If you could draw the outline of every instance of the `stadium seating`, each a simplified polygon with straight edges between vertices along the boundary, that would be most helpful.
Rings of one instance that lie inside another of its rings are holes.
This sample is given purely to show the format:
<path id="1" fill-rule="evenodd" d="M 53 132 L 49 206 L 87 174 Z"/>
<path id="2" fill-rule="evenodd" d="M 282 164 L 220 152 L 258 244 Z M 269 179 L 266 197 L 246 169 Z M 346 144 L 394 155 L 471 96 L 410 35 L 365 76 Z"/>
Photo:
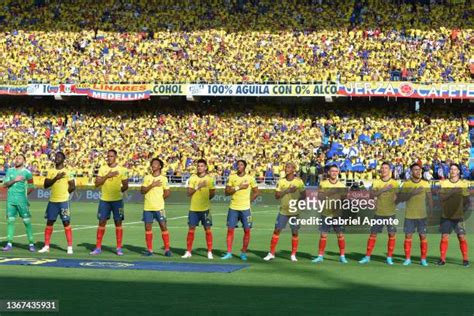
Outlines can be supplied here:
<path id="1" fill-rule="evenodd" d="M 68 157 L 68 165 L 76 170 L 79 177 L 91 178 L 104 160 L 106 151 L 114 147 L 119 153 L 119 159 L 130 171 L 131 180 L 139 182 L 148 171 L 150 157 L 159 156 L 166 162 L 165 170 L 170 177 L 185 178 L 195 171 L 193 161 L 202 157 L 206 158 L 214 175 L 227 176 L 232 170 L 236 159 L 246 159 L 249 163 L 249 169 L 261 182 L 265 178 L 275 178 L 282 174 L 285 161 L 296 161 L 307 183 L 314 183 L 326 165 L 338 164 L 343 172 L 343 179 L 372 179 L 375 175 L 377 163 L 388 160 L 393 164 L 394 176 L 403 179 L 410 163 L 418 162 L 424 166 L 426 178 L 444 178 L 447 174 L 447 163 L 459 162 L 466 166 L 469 158 L 471 145 L 467 131 L 468 126 L 467 119 L 461 113 L 453 114 L 448 107 L 429 107 L 429 112 L 411 112 L 402 107 L 376 106 L 328 106 L 308 107 L 296 106 L 292 109 L 257 104 L 253 108 L 228 104 L 206 104 L 189 104 L 162 105 L 157 108 L 144 107 L 131 109 L 124 107 L 111 109 L 92 106 L 84 107 L 69 105 L 54 109 L 47 107 L 30 106 L 19 110 L 18 106 L 3 107 L 0 116 L 0 166 L 6 167 L 16 152 L 26 153 L 29 167 L 39 176 L 51 166 L 51 153 L 62 149 Z M 470 172 L 465 167 L 464 173 L 467 178 Z"/>
<path id="2" fill-rule="evenodd" d="M 6 0 L 1 4 L 0 29 L 3 35 L 0 41 L 0 83 L 19 84 L 30 82 L 56 83 L 135 82 L 280 82 L 409 80 L 426 83 L 433 82 L 472 82 L 474 57 L 472 49 L 474 43 L 472 15 L 473 9 L 468 5 L 438 5 L 428 6 L 390 3 L 386 1 L 336 1 L 194 1 L 190 2 L 154 1 L 152 6 L 148 1 L 74 1 L 74 5 L 66 1 L 23 1 Z"/>

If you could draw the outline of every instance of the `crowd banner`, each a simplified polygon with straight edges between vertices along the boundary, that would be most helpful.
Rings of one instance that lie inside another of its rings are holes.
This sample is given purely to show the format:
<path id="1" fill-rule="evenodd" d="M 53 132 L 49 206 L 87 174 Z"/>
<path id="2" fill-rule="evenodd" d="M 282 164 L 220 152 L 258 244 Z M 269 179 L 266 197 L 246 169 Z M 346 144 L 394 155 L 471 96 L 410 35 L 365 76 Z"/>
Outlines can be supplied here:
<path id="1" fill-rule="evenodd" d="M 193 96 L 259 96 L 257 97 L 274 96 L 278 97 L 285 96 L 322 96 L 337 96 L 338 88 L 336 84 L 192 84 L 189 88 L 189 94 Z"/>
<path id="2" fill-rule="evenodd" d="M 22 86 L 15 86 L 3 85 L 5 86 L 0 86 L 0 95 L 26 95 L 27 93 L 27 89 L 28 87 L 26 85 Z"/>
<path id="3" fill-rule="evenodd" d="M 92 98 L 113 101 L 131 101 L 149 99 L 151 91 L 150 90 L 150 86 L 145 84 L 136 84 L 138 85 L 130 84 L 98 84 L 96 85 L 92 85 L 89 90 L 88 96 Z"/>
<path id="4" fill-rule="evenodd" d="M 57 95 L 66 96 L 87 96 L 93 98 L 114 101 L 128 101 L 148 99 L 152 96 L 180 96 L 197 97 L 201 96 L 258 97 L 376 97 L 390 98 L 394 97 L 424 99 L 474 99 L 474 83 L 421 84 L 409 82 L 350 82 L 345 84 L 335 83 L 301 84 L 95 84 L 91 85 L 81 84 L 61 84 L 57 85 L 41 84 L 30 84 L 26 86 L 0 86 L 0 94 L 11 95 L 53 96 Z"/>
<path id="5" fill-rule="evenodd" d="M 357 97 L 396 97 L 407 98 L 430 99 L 474 99 L 474 83 L 457 83 L 435 84 L 426 85 L 424 84 L 417 84 L 409 82 L 353 82 L 340 85 L 339 84 L 338 95 Z"/>
<path id="6" fill-rule="evenodd" d="M 190 87 L 189 89 L 190 84 L 154 84 L 151 89 L 151 95 L 156 96 L 184 96 L 189 95 Z"/>

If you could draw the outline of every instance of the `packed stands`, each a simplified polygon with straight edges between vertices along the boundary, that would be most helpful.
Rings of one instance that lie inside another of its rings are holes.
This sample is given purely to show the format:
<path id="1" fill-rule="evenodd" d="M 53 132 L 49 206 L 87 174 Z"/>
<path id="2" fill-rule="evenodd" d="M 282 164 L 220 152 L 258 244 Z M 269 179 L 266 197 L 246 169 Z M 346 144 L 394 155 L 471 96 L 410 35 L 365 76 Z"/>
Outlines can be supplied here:
<path id="1" fill-rule="evenodd" d="M 4 0 L 0 17 L 0 83 L 17 84 L 40 82 L 52 84 L 67 83 L 219 82 L 224 83 L 251 82 L 299 82 L 330 81 L 334 82 L 402 80 L 426 83 L 447 82 L 471 82 L 474 75 L 474 59 L 473 6 L 468 4 L 438 5 L 406 4 L 402 1 L 272 1 L 268 0 L 252 1 L 120 1 L 116 0 L 94 1 L 28 1 Z"/>

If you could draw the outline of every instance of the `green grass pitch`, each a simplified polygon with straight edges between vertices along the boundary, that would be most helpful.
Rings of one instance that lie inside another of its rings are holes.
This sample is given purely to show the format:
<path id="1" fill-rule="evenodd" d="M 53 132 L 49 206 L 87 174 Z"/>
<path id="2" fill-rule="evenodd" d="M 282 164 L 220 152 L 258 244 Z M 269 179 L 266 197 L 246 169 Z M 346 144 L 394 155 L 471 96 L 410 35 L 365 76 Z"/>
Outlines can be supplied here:
<path id="1" fill-rule="evenodd" d="M 317 252 L 318 234 L 316 230 L 301 232 L 297 263 L 290 262 L 290 235 L 287 230 L 283 233 L 277 248 L 277 258 L 271 262 L 261 260 L 267 253 L 277 211 L 275 206 L 260 206 L 253 209 L 254 227 L 250 244 L 248 268 L 230 274 L 216 273 L 186 273 L 151 271 L 102 270 L 19 266 L 0 266 L 0 299 L 59 299 L 60 314 L 71 315 L 103 314 L 108 315 L 168 314 L 273 314 L 385 314 L 440 315 L 445 314 L 474 315 L 474 269 L 461 266 L 461 256 L 455 235 L 451 236 L 447 265 L 442 267 L 435 266 L 439 252 L 439 234 L 429 235 L 429 266 L 425 268 L 419 265 L 419 242 L 413 238 L 413 264 L 407 268 L 401 265 L 403 258 L 403 234 L 398 232 L 394 267 L 383 264 L 386 248 L 387 234 L 380 235 L 370 264 L 364 267 L 357 263 L 365 251 L 367 235 L 350 234 L 346 236 L 348 265 L 339 264 L 336 236 L 329 235 L 325 261 L 320 265 L 309 262 Z M 181 256 L 185 251 L 187 226 L 187 204 L 168 205 L 167 212 L 173 258 L 164 257 L 161 250 L 162 242 L 158 224 L 155 228 L 154 249 L 158 254 L 150 258 L 141 257 L 144 247 L 144 228 L 140 221 L 142 205 L 128 203 L 126 207 L 126 219 L 124 229 L 124 256 L 119 260 L 144 261 L 149 260 L 182 262 Z M 73 216 L 74 258 L 90 258 L 88 253 L 95 243 L 97 203 L 72 203 Z M 66 244 L 62 225 L 57 221 L 52 239 L 52 251 L 48 254 L 30 254 L 26 249 L 23 224 L 18 220 L 16 228 L 16 247 L 12 253 L 0 256 L 68 258 L 65 252 Z M 222 263 L 218 257 L 225 251 L 226 217 L 226 205 L 216 203 L 213 207 L 215 263 Z M 32 208 L 35 237 L 41 247 L 43 238 L 45 202 L 32 202 Z M 193 257 L 187 261 L 207 263 L 204 233 L 200 226 L 196 232 Z M 111 221 L 105 235 L 102 259 L 119 259 L 112 251 L 115 246 L 115 232 Z M 237 229 L 234 242 L 234 253 L 238 254 L 242 241 L 242 229 Z M 6 225 L 3 219 L 0 225 L 1 243 L 5 241 Z M 230 263 L 242 263 L 236 256 Z M 474 241 L 471 234 L 468 239 L 472 248 Z"/>

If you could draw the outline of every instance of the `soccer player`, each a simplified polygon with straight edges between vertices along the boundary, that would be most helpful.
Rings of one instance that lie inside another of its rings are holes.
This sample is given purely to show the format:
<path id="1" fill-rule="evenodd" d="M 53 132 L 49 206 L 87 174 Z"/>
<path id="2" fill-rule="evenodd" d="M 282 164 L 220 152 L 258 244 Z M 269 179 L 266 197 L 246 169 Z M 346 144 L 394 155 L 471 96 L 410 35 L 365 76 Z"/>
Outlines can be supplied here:
<path id="1" fill-rule="evenodd" d="M 187 236 L 187 250 L 181 258 L 190 258 L 192 255 L 192 249 L 196 227 L 200 222 L 204 227 L 208 254 L 207 255 L 208 259 L 213 259 L 212 249 L 213 245 L 213 238 L 211 229 L 212 223 L 212 218 L 210 212 L 210 200 L 215 196 L 215 179 L 207 174 L 208 168 L 206 160 L 200 158 L 197 162 L 197 174 L 191 176 L 188 184 L 187 193 L 191 198 L 191 202 L 188 217 L 188 224 L 189 228 Z"/>
<path id="2" fill-rule="evenodd" d="M 290 209 L 290 201 L 294 200 L 295 201 L 305 199 L 306 196 L 304 183 L 300 178 L 295 176 L 296 170 L 295 163 L 289 162 L 285 166 L 285 178 L 279 180 L 276 187 L 275 198 L 280 201 L 280 210 L 277 216 L 275 227 L 271 241 L 270 247 L 270 251 L 264 259 L 266 262 L 275 258 L 275 251 L 282 229 L 286 228 L 287 224 L 292 218 L 294 219 L 298 218 L 298 212 L 292 212 Z M 298 246 L 298 234 L 299 226 L 290 222 L 290 225 L 292 233 L 292 242 L 291 261 L 295 262 L 297 261 L 296 254 Z"/>
<path id="3" fill-rule="evenodd" d="M 412 237 L 416 230 L 417 231 L 420 239 L 421 261 L 420 263 L 423 267 L 428 265 L 426 260 L 428 247 L 426 235 L 427 233 L 427 203 L 431 210 L 432 208 L 432 200 L 429 182 L 422 179 L 422 169 L 420 165 L 415 163 L 410 166 L 411 174 L 411 178 L 403 184 L 402 193 L 402 199 L 406 201 L 406 209 L 404 227 L 405 239 L 404 243 L 405 259 L 403 265 L 407 266 L 411 264 L 411 257 Z"/>
<path id="4" fill-rule="evenodd" d="M 69 199 L 70 195 L 75 189 L 74 173 L 66 168 L 64 164 L 66 157 L 63 152 L 57 152 L 55 156 L 55 168 L 48 170 L 46 178 L 44 182 L 44 189 L 51 188 L 51 192 L 45 215 L 47 221 L 44 236 L 45 234 L 44 247 L 38 253 L 47 253 L 50 249 L 50 242 L 54 224 L 59 215 L 63 224 L 67 242 L 67 254 L 73 254 L 72 239 L 72 229 L 70 223 L 70 210 Z"/>
<path id="5" fill-rule="evenodd" d="M 463 265 L 469 268 L 468 251 L 467 241 L 465 237 L 466 233 L 464 223 L 464 210 L 467 206 L 469 202 L 469 185 L 467 181 L 460 179 L 460 167 L 456 164 L 451 164 L 450 167 L 449 178 L 440 182 L 441 192 L 440 197 L 442 208 L 442 215 L 440 227 L 441 236 L 440 249 L 440 259 L 438 265 L 446 265 L 446 254 L 448 247 L 449 236 L 454 230 L 457 235 L 463 259 Z"/>
<path id="6" fill-rule="evenodd" d="M 107 152 L 106 160 L 107 165 L 101 166 L 95 181 L 95 186 L 101 188 L 101 197 L 98 208 L 98 217 L 99 223 L 97 232 L 96 247 L 90 254 L 93 255 L 97 255 L 101 254 L 102 240 L 104 235 L 107 222 L 109 220 L 112 212 L 114 218 L 116 233 L 116 240 L 117 244 L 116 253 L 119 257 L 123 255 L 122 244 L 123 233 L 122 222 L 124 219 L 124 211 L 123 194 L 128 188 L 128 173 L 125 168 L 118 165 L 117 160 L 117 151 L 112 149 Z"/>
<path id="7" fill-rule="evenodd" d="M 348 262 L 345 256 L 345 247 L 344 226 L 336 224 L 331 225 L 327 223 L 328 219 L 337 218 L 341 216 L 341 212 L 333 205 L 326 205 L 321 214 L 321 218 L 322 222 L 320 228 L 319 252 L 317 257 L 312 260 L 313 263 L 320 263 L 324 261 L 324 254 L 327 242 L 327 237 L 332 227 L 337 236 L 340 253 L 339 262 L 345 264 Z M 335 204 L 342 203 L 342 200 L 346 197 L 347 191 L 346 185 L 339 180 L 340 168 L 336 165 L 331 165 L 328 170 L 328 179 L 324 180 L 320 183 L 320 189 L 318 193 L 318 199 L 326 199 L 331 204 Z"/>
<path id="8" fill-rule="evenodd" d="M 25 168 L 26 157 L 20 154 L 15 157 L 14 164 L 14 168 L 8 168 L 4 182 L 4 186 L 8 189 L 7 198 L 7 212 L 6 216 L 7 222 L 7 244 L 2 250 L 6 252 L 12 250 L 13 240 L 15 228 L 15 222 L 18 215 L 22 218 L 26 230 L 26 234 L 29 242 L 29 251 L 34 252 L 36 251 L 34 243 L 31 220 L 31 214 L 29 208 L 28 194 L 30 194 L 33 190 L 33 178 L 31 172 Z"/>
<path id="9" fill-rule="evenodd" d="M 225 190 L 225 196 L 232 196 L 228 212 L 227 221 L 227 225 L 228 229 L 227 234 L 227 252 L 221 259 L 226 260 L 232 258 L 232 247 L 234 236 L 234 230 L 240 220 L 244 230 L 243 244 L 240 256 L 241 260 L 246 261 L 248 256 L 246 254 L 250 239 L 250 232 L 252 225 L 252 219 L 250 205 L 258 197 L 259 191 L 255 180 L 252 176 L 248 175 L 245 171 L 247 164 L 245 160 L 237 160 L 237 173 L 229 176 Z"/>
<path id="10" fill-rule="evenodd" d="M 386 263 L 389 265 L 393 265 L 393 255 L 396 239 L 396 226 L 389 224 L 395 219 L 396 205 L 400 186 L 398 181 L 394 180 L 391 175 L 390 163 L 386 162 L 383 162 L 380 168 L 380 179 L 376 179 L 373 183 L 372 188 L 373 190 L 372 195 L 376 200 L 376 207 L 374 219 L 389 223 L 387 225 L 381 224 L 375 224 L 370 229 L 370 235 L 367 244 L 366 256 L 361 259 L 358 263 L 365 264 L 370 262 L 371 255 L 375 246 L 377 234 L 382 232 L 385 225 L 388 233 L 387 254 Z"/>
<path id="11" fill-rule="evenodd" d="M 147 249 L 144 256 L 153 256 L 153 235 L 152 228 L 154 220 L 158 221 L 160 228 L 165 250 L 164 255 L 168 257 L 172 257 L 172 253 L 170 250 L 170 243 L 169 234 L 166 223 L 165 201 L 170 195 L 170 191 L 167 178 L 162 173 L 162 169 L 164 165 L 163 161 L 158 158 L 153 158 L 150 163 L 152 173 L 145 176 L 143 184 L 141 187 L 141 192 L 144 196 L 144 203 L 143 220 L 145 224 L 145 237 Z"/>

